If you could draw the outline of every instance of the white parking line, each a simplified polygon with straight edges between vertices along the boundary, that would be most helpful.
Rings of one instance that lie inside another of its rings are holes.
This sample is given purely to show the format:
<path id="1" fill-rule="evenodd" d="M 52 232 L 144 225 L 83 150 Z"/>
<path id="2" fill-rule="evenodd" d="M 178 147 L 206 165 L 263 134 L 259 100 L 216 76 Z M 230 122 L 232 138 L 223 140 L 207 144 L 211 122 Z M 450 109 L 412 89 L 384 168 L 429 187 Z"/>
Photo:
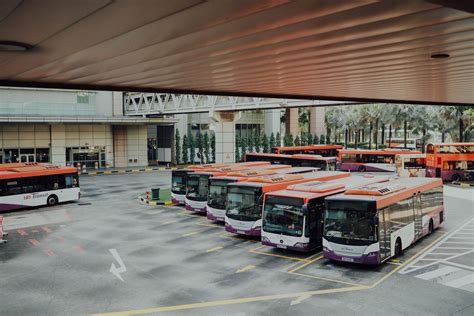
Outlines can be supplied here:
<path id="1" fill-rule="evenodd" d="M 416 277 L 424 280 L 428 280 L 433 279 L 440 276 L 449 274 L 450 273 L 461 270 L 459 269 L 454 267 L 446 266 L 448 267 L 443 267 L 443 268 L 432 271 L 418 275 Z"/>
<path id="2" fill-rule="evenodd" d="M 473 284 L 474 282 L 474 276 L 473 274 L 469 274 L 465 276 L 454 280 L 443 283 L 444 285 L 457 288 L 460 288 L 469 284 Z"/>

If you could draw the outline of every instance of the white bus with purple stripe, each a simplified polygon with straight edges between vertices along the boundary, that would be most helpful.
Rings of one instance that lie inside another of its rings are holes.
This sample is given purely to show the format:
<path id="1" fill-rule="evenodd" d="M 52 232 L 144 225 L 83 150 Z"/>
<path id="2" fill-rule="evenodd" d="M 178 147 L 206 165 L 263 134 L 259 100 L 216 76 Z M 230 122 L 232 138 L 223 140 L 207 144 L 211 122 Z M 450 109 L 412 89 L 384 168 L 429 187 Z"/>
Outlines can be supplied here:
<path id="1" fill-rule="evenodd" d="M 402 251 L 424 236 L 428 235 L 444 221 L 443 186 L 441 179 L 419 178 L 402 178 L 385 183 L 370 185 L 347 191 L 343 194 L 334 195 L 326 199 L 326 208 L 324 216 L 323 249 L 324 257 L 332 260 L 363 264 L 375 265 L 402 254 Z"/>

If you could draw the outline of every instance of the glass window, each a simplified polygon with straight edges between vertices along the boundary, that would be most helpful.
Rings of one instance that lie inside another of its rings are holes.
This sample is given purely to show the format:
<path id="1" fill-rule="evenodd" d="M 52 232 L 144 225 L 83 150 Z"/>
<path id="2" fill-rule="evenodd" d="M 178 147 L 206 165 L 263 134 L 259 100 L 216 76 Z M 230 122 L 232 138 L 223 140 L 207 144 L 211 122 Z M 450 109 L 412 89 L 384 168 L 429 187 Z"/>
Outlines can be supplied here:
<path id="1" fill-rule="evenodd" d="M 89 96 L 87 95 L 78 94 L 77 97 L 77 103 L 82 104 L 89 104 Z"/>
<path id="2" fill-rule="evenodd" d="M 297 198 L 274 196 L 268 196 L 265 203 L 263 223 L 263 229 L 268 232 L 292 236 L 302 236 L 303 232 L 303 219 L 304 217 L 302 211 L 303 199 Z"/>
<path id="3" fill-rule="evenodd" d="M 443 188 L 444 187 L 440 186 L 421 193 L 421 197 L 422 211 L 423 214 L 426 214 L 430 212 L 443 205 Z"/>
<path id="4" fill-rule="evenodd" d="M 36 162 L 41 162 L 43 163 L 50 162 L 49 154 L 50 150 L 49 148 L 36 148 Z"/>

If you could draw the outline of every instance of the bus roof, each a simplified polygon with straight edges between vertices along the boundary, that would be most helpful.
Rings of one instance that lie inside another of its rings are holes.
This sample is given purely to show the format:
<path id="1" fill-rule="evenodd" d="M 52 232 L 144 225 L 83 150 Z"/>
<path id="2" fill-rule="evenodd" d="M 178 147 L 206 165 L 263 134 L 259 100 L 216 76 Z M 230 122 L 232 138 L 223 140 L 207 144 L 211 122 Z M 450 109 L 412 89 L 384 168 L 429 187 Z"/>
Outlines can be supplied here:
<path id="1" fill-rule="evenodd" d="M 399 154 L 395 155 L 397 156 L 405 158 L 426 158 L 426 154 L 422 153 L 418 154 L 408 154 L 404 153 L 403 154 Z"/>
<path id="2" fill-rule="evenodd" d="M 294 154 L 289 157 L 294 158 L 301 158 L 313 160 L 327 160 L 325 161 L 335 160 L 338 158 L 336 157 L 323 157 L 320 155 L 302 154 Z"/>
<path id="3" fill-rule="evenodd" d="M 60 174 L 77 173 L 77 169 L 73 167 L 65 167 L 57 165 L 44 163 L 30 163 L 28 164 L 11 164 L 9 167 L 2 165 L 0 171 L 0 179 L 8 179 L 23 178 L 39 176 L 53 175 Z"/>
<path id="4" fill-rule="evenodd" d="M 428 190 L 435 187 L 443 185 L 442 179 L 437 178 L 412 177 L 414 178 L 401 178 L 382 183 L 371 184 L 353 189 L 347 190 L 345 193 L 336 195 L 328 198 L 328 200 L 368 201 L 372 201 L 376 202 L 377 208 L 382 208 L 409 197 L 423 190 Z"/>
<path id="5" fill-rule="evenodd" d="M 343 192 L 348 189 L 376 183 L 386 182 L 390 180 L 389 176 L 352 175 L 350 177 L 334 179 L 335 180 L 321 181 L 314 181 L 291 185 L 284 190 L 275 191 L 268 194 L 273 195 L 292 197 L 296 194 L 301 195 L 300 193 L 305 193 L 304 197 L 310 199 L 316 198 Z"/>
<path id="6" fill-rule="evenodd" d="M 293 150 L 297 150 L 326 149 L 340 149 L 344 147 L 342 145 L 324 144 L 313 144 L 315 145 L 295 146 L 288 146 L 272 147 L 272 149 L 276 149 L 286 151 L 284 150 L 289 150 L 289 151 Z"/>
<path id="7" fill-rule="evenodd" d="M 255 166 L 266 165 L 270 164 L 270 162 L 262 161 L 254 161 L 250 162 L 241 162 L 237 163 L 219 164 L 211 164 L 191 165 L 187 166 L 187 169 L 195 170 L 196 169 L 200 170 L 201 169 L 216 169 L 233 168 L 246 167 Z"/>
<path id="8" fill-rule="evenodd" d="M 449 146 L 474 146 L 474 143 L 472 142 L 465 142 L 463 143 L 427 143 L 427 145 L 442 146 L 444 145 Z"/>
<path id="9" fill-rule="evenodd" d="M 338 150 L 339 153 L 360 154 L 372 154 L 385 155 L 406 154 L 421 154 L 421 152 L 419 151 L 413 151 L 406 149 L 392 149 L 372 150 L 351 149 L 342 149 Z"/>

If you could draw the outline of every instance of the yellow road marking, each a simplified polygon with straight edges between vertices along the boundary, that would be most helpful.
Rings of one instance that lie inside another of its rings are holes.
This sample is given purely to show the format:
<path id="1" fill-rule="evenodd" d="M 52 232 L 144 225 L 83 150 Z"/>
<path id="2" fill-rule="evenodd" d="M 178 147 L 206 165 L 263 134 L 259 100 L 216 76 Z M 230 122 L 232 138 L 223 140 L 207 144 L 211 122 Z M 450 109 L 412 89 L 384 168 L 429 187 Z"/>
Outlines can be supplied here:
<path id="1" fill-rule="evenodd" d="M 119 312 L 103 313 L 93 315 L 100 316 L 120 316 L 137 315 L 155 313 L 173 311 L 187 310 L 201 308 L 221 306 L 255 302 L 273 300 L 292 298 L 296 298 L 308 295 L 312 296 L 316 295 L 336 293 L 352 291 L 366 289 L 366 287 L 359 286 L 355 287 L 351 287 L 309 291 L 305 292 L 301 292 L 280 294 L 263 296 L 251 297 L 214 301 L 195 303 L 171 306 L 167 306 Z"/>
<path id="2" fill-rule="evenodd" d="M 349 282 L 342 281 L 335 279 L 326 278 L 314 276 L 312 275 L 299 273 L 297 272 L 288 272 L 289 274 L 296 275 L 304 277 L 307 277 L 320 280 L 331 282 L 344 284 L 347 285 L 356 286 L 367 287 L 371 285 L 358 284 Z"/>
<path id="3" fill-rule="evenodd" d="M 223 249 L 223 246 L 219 246 L 206 250 L 206 254 L 207 253 L 213 252 L 218 250 Z"/>
<path id="4" fill-rule="evenodd" d="M 210 224 L 206 222 L 199 222 L 195 224 L 208 227 L 216 228 L 220 228 L 222 229 L 223 227 L 218 225 L 212 224 Z"/>
<path id="5" fill-rule="evenodd" d="M 248 265 L 242 268 L 237 270 L 236 273 L 240 273 L 249 271 L 257 267 L 254 265 Z"/>
<path id="6" fill-rule="evenodd" d="M 285 259 L 298 261 L 301 262 L 306 262 L 309 260 L 302 258 L 292 257 L 283 255 L 270 253 L 258 251 L 258 250 L 267 247 L 265 246 L 261 246 L 253 249 L 250 249 L 249 252 L 262 255 L 277 257 Z"/>
<path id="7" fill-rule="evenodd" d="M 308 261 L 304 264 L 288 272 L 288 273 L 292 273 L 305 267 L 312 263 L 313 263 L 319 260 L 324 257 L 321 255 L 313 259 Z"/>
<path id="8" fill-rule="evenodd" d="M 195 232 L 190 232 L 182 235 L 182 237 L 186 237 L 195 235 L 199 233 L 200 232 L 193 231 Z"/>
<path id="9" fill-rule="evenodd" d="M 172 220 L 164 222 L 163 221 L 162 225 L 165 225 L 177 222 L 177 220 Z"/>

